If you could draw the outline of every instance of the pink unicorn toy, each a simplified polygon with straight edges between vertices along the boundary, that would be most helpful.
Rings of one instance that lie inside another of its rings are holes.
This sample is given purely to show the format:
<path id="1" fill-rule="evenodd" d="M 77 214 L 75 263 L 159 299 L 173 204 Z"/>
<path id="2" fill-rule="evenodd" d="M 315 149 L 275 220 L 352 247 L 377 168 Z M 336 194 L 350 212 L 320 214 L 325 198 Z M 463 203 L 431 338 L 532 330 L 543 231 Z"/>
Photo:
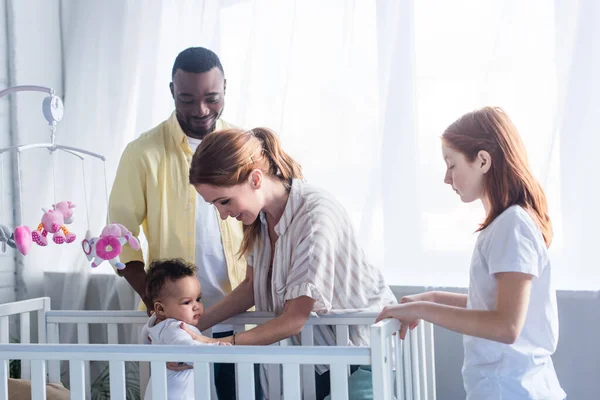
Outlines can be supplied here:
<path id="1" fill-rule="evenodd" d="M 42 209 L 44 212 L 41 221 L 36 230 L 31 232 L 31 237 L 34 242 L 41 246 L 47 246 L 47 236 L 49 233 L 53 235 L 52 239 L 56 244 L 69 243 L 73 242 L 76 238 L 76 235 L 68 230 L 65 225 L 73 222 L 73 209 L 76 205 L 69 201 L 55 203 L 52 209 Z"/>

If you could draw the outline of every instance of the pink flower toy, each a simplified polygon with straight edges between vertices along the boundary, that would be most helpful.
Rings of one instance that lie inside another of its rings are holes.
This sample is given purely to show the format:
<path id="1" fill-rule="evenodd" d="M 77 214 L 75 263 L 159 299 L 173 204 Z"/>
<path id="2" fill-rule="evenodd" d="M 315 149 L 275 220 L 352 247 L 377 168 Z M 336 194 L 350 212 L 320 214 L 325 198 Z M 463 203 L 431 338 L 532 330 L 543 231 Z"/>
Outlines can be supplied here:
<path id="1" fill-rule="evenodd" d="M 91 263 L 91 267 L 94 268 L 101 264 L 104 261 L 108 261 L 111 265 L 119 270 L 125 269 L 125 265 L 120 260 L 119 256 L 124 245 L 129 244 L 134 250 L 140 250 L 140 244 L 137 238 L 135 238 L 129 230 L 122 225 L 113 223 L 105 226 L 99 237 L 87 238 L 82 241 L 82 248 L 88 259 Z"/>

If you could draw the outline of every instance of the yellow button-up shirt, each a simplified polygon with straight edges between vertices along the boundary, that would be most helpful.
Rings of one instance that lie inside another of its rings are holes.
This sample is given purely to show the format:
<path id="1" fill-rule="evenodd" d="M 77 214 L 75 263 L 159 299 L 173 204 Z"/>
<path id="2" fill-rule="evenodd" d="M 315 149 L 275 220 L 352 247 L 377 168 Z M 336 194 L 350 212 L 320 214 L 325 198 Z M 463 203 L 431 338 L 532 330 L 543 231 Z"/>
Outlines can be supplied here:
<path id="1" fill-rule="evenodd" d="M 125 244 L 120 256 L 121 262 L 142 261 L 149 265 L 153 260 L 168 258 L 182 258 L 191 263 L 195 263 L 196 192 L 193 186 L 189 184 L 189 172 L 191 160 L 193 155 L 186 137 L 178 122 L 174 111 L 170 118 L 128 144 L 121 158 L 109 200 L 109 215 L 111 222 L 124 224 L 137 238 L 141 225 L 148 243 L 148 253 L 145 258 L 141 250 L 137 251 Z M 245 277 L 246 261 L 238 253 L 243 235 L 242 224 L 237 220 L 230 218 L 223 220 L 218 218 L 230 285 L 233 290 Z M 225 122 L 218 119 L 216 129 L 225 129 L 231 126 Z"/>

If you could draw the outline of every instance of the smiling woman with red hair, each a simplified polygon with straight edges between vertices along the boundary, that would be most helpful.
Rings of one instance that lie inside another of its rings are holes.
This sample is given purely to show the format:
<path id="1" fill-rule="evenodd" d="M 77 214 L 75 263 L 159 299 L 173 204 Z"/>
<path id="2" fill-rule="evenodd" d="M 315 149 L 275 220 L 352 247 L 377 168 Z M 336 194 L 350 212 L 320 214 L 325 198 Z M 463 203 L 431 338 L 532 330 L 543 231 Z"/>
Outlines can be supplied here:
<path id="1" fill-rule="evenodd" d="M 226 338 L 233 344 L 248 345 L 268 345 L 290 337 L 294 343 L 312 312 L 322 314 L 364 310 L 379 311 L 382 307 L 396 302 L 380 271 L 368 262 L 360 246 L 347 212 L 333 196 L 324 190 L 303 181 L 300 165 L 282 149 L 278 137 L 267 128 L 257 128 L 249 131 L 230 129 L 210 134 L 205 137 L 193 157 L 190 172 L 190 182 L 204 199 L 216 207 L 222 219 L 235 218 L 244 224 L 244 234 L 240 254 L 247 256 L 247 277 L 231 294 L 208 310 L 198 326 L 202 330 L 255 306 L 257 311 L 267 311 L 276 313 L 276 318 L 255 328 Z M 353 388 L 371 386 L 368 367 L 353 366 L 349 384 L 350 391 L 357 396 Z M 317 399 L 322 399 L 330 393 L 328 366 L 316 366 Z M 315 331 L 315 345 L 337 345 L 334 328 L 327 326 L 316 326 Z M 350 327 L 350 345 L 369 345 L 368 327 Z"/>

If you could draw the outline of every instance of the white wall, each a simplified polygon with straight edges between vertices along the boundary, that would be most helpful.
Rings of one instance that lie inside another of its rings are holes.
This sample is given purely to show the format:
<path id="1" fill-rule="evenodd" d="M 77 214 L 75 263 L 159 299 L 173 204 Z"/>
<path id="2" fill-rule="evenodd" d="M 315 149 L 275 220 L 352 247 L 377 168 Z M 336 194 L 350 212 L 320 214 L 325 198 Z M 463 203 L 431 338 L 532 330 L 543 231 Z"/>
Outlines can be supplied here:
<path id="1" fill-rule="evenodd" d="M 558 347 L 553 359 L 559 380 L 569 399 L 588 400 L 600 399 L 600 347 L 597 340 L 600 329 L 600 319 L 597 314 L 600 307 L 600 292 L 585 292 L 559 291 L 557 295 L 560 327 L 560 335 Z M 465 398 L 461 372 L 463 357 L 462 335 L 441 328 L 435 327 L 435 348 L 437 397 L 442 400 L 457 400 Z M 393 291 L 399 299 L 404 295 L 422 292 L 426 290 L 445 290 L 466 293 L 466 290 L 442 288 L 437 289 L 418 287 L 393 287 Z"/>

